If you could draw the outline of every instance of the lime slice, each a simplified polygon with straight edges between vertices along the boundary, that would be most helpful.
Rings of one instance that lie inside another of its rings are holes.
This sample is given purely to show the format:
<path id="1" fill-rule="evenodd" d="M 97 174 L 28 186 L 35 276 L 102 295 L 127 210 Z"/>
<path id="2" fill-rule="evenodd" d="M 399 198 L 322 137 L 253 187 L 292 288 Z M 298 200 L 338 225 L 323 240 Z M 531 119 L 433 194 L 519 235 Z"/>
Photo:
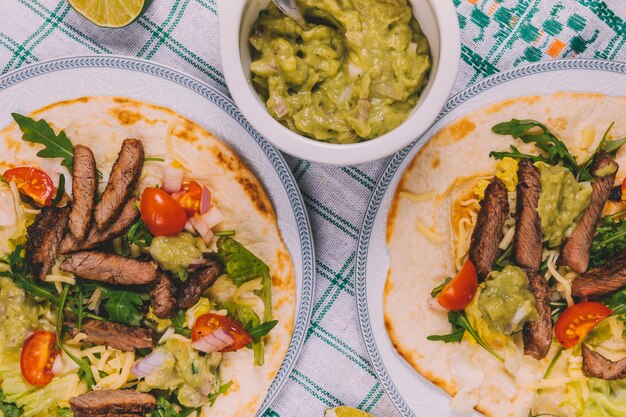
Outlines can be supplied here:
<path id="1" fill-rule="evenodd" d="M 324 417 L 375 417 L 370 414 L 365 412 L 351 407 L 345 406 L 339 406 L 331 409 L 327 409 Z"/>
<path id="2" fill-rule="evenodd" d="M 79 13 L 98 26 L 113 28 L 117 28 L 125 26 L 131 23 L 138 18 L 144 8 L 145 0 L 69 0 L 70 5 Z"/>

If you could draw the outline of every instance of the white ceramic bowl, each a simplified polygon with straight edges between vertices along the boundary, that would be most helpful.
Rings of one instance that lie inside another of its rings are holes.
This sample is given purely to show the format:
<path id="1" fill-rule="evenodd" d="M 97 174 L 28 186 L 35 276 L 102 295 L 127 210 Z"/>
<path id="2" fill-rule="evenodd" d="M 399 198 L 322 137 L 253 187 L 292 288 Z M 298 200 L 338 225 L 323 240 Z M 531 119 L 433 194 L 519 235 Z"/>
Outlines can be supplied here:
<path id="1" fill-rule="evenodd" d="M 266 7 L 270 0 L 218 0 L 218 10 L 220 26 L 222 63 L 225 77 L 231 94 L 243 114 L 264 137 L 286 153 L 306 160 L 333 165 L 347 166 L 379 159 L 392 154 L 423 134 L 434 121 L 443 107 L 455 83 L 460 57 L 460 34 L 456 12 L 451 0 L 410 0 L 414 14 L 430 43 L 433 65 L 427 86 L 422 92 L 419 103 L 405 122 L 391 132 L 372 140 L 354 144 L 331 144 L 310 139 L 293 132 L 282 125 L 271 116 L 251 84 L 250 69 L 251 60 L 248 39 L 252 26 L 260 11 Z"/>

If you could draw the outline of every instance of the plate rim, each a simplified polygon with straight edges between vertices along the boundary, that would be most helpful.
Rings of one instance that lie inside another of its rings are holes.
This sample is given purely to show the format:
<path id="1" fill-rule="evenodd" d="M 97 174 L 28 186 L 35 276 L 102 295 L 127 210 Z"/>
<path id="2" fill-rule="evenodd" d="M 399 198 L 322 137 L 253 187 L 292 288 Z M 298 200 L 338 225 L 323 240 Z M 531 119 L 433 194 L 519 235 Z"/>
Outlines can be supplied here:
<path id="1" fill-rule="evenodd" d="M 390 184 L 396 176 L 402 174 L 399 169 L 407 157 L 427 143 L 425 137 L 439 120 L 478 94 L 520 78 L 540 73 L 564 70 L 591 70 L 617 73 L 626 75 L 626 63 L 595 59 L 565 59 L 537 62 L 517 67 L 495 74 L 484 79 L 450 97 L 440 114 L 426 132 L 406 147 L 394 154 L 383 171 L 375 187 L 367 207 L 361 227 L 361 231 L 358 242 L 355 269 L 356 301 L 361 332 L 371 364 L 386 393 L 390 398 L 393 404 L 403 417 L 416 417 L 397 389 L 385 366 L 374 338 L 367 301 L 367 260 L 371 236 L 375 221 L 382 206 L 381 204 Z"/>
<path id="2" fill-rule="evenodd" d="M 139 72 L 172 82 L 197 94 L 218 107 L 244 129 L 268 159 L 275 171 L 289 199 L 296 223 L 302 254 L 302 283 L 298 308 L 294 317 L 294 328 L 286 355 L 267 392 L 256 416 L 262 416 L 278 396 L 295 366 L 304 345 L 311 318 L 315 285 L 315 254 L 313 236 L 309 218 L 300 189 L 283 155 L 258 132 L 254 128 L 245 118 L 231 99 L 214 87 L 192 76 L 165 65 L 139 58 L 117 55 L 78 55 L 51 59 L 31 64 L 8 72 L 0 77 L 0 93 L 12 86 L 36 77 L 66 70 L 89 68 L 104 68 Z"/>

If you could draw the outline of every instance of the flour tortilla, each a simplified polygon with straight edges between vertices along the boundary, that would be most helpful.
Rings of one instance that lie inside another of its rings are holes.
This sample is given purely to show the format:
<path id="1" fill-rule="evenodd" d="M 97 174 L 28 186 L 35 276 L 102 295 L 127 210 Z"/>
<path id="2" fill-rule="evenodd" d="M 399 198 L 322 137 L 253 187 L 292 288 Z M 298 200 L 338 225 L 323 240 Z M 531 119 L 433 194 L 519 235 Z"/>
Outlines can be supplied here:
<path id="1" fill-rule="evenodd" d="M 626 98 L 584 93 L 560 93 L 551 95 L 524 97 L 508 100 L 471 113 L 442 129 L 421 150 L 404 174 L 396 192 L 388 218 L 387 239 L 391 257 L 391 264 L 384 292 L 384 320 L 391 341 L 398 353 L 422 375 L 452 395 L 465 395 L 472 386 L 479 386 L 474 392 L 480 397 L 476 409 L 488 416 L 506 416 L 527 417 L 536 395 L 533 385 L 540 381 L 558 346 L 554 343 L 547 359 L 538 361 L 528 356 L 522 356 L 520 369 L 510 374 L 502 364 L 482 348 L 464 340 L 461 344 L 429 341 L 425 337 L 435 334 L 447 334 L 451 330 L 445 312 L 436 312 L 427 305 L 431 290 L 456 271 L 453 259 L 453 233 L 450 220 L 452 202 L 481 176 L 493 177 L 496 161 L 488 156 L 490 151 L 507 151 L 512 143 L 522 152 L 537 154 L 536 148 L 506 136 L 496 135 L 490 130 L 495 124 L 513 119 L 533 119 L 541 122 L 565 142 L 569 149 L 583 161 L 589 156 L 579 149 L 583 132 L 595 131 L 593 143 L 586 149 L 589 154 L 593 153 L 607 127 L 615 121 L 609 140 L 626 136 L 626 123 L 623 118 L 626 111 Z M 418 193 L 433 192 L 434 196 L 419 203 L 399 195 L 402 190 Z M 626 151 L 621 148 L 616 159 L 621 166 L 616 179 L 621 182 L 626 172 Z M 430 226 L 441 241 L 426 238 L 414 225 L 418 222 Z M 555 406 L 565 399 L 562 389 L 551 389 L 548 395 Z M 552 376 L 565 371 L 557 368 Z M 560 409 L 561 415 L 573 415 Z"/>
<path id="2" fill-rule="evenodd" d="M 147 157 L 173 158 L 183 165 L 189 178 L 207 185 L 211 191 L 213 201 L 226 218 L 218 227 L 222 230 L 236 229 L 236 239 L 269 265 L 272 277 L 273 316 L 279 322 L 267 339 L 265 351 L 265 366 L 254 367 L 252 350 L 247 349 L 223 355 L 221 375 L 223 381 L 233 380 L 233 384 L 225 395 L 219 397 L 214 406 L 206 409 L 204 414 L 219 417 L 249 417 L 257 412 L 286 354 L 293 330 L 296 300 L 295 277 L 291 258 L 278 229 L 276 215 L 271 202 L 259 182 L 250 171 L 226 145 L 195 123 L 165 108 L 122 97 L 85 97 L 53 104 L 32 113 L 31 117 L 48 121 L 56 131 L 63 129 L 73 143 L 86 145 L 92 149 L 99 169 L 104 175 L 103 186 L 125 138 L 137 138 L 143 141 Z M 41 146 L 24 142 L 19 127 L 14 123 L 0 132 L 0 138 L 4 149 L 0 163 L 0 172 L 15 166 L 40 166 L 58 181 L 58 173 L 62 171 L 59 160 L 45 160 L 35 156 Z M 138 187 L 139 191 L 146 187 L 161 184 L 162 172 L 165 164 L 158 162 L 146 162 Z M 166 143 L 167 137 L 171 137 L 171 148 Z"/>

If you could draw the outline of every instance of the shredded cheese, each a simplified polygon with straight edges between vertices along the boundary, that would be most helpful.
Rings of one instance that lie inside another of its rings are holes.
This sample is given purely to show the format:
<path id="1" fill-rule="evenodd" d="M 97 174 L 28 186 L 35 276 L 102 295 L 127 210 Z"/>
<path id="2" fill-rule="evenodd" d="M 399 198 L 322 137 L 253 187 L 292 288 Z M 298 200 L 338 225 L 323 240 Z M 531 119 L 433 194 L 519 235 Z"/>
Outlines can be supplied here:
<path id="1" fill-rule="evenodd" d="M 508 248 L 512 241 L 514 236 L 515 231 L 515 227 L 510 227 L 505 234 L 501 242 L 500 241 L 499 247 L 501 250 L 505 250 Z"/>
<path id="2" fill-rule="evenodd" d="M 76 281 L 74 277 L 64 276 L 66 275 L 47 274 L 49 275 L 46 275 L 44 280 L 47 282 L 52 282 L 65 283 L 71 285 L 75 285 Z"/>
<path id="3" fill-rule="evenodd" d="M 429 201 L 433 199 L 436 194 L 433 190 L 425 191 L 427 192 L 416 193 L 408 191 L 403 190 L 399 192 L 399 196 L 414 202 L 420 202 Z"/>
<path id="4" fill-rule="evenodd" d="M 563 292 L 565 298 L 568 304 L 568 306 L 572 306 L 574 303 L 572 296 L 571 282 L 562 275 L 559 272 L 556 267 L 556 262 L 558 258 L 558 253 L 552 253 L 548 259 L 547 265 L 548 271 L 546 275 L 546 279 L 549 279 L 550 276 L 554 277 L 557 281 L 559 285 L 559 289 Z"/>
<path id="5" fill-rule="evenodd" d="M 88 309 L 97 313 L 99 312 L 100 302 L 101 304 L 102 293 L 102 289 L 98 287 L 92 294 L 88 301 L 87 300 L 87 305 Z"/>
<path id="6" fill-rule="evenodd" d="M 9 186 L 12 192 L 14 205 L 18 220 L 20 220 L 24 219 L 24 212 L 21 201 L 19 191 L 15 183 L 13 182 L 9 182 Z"/>

